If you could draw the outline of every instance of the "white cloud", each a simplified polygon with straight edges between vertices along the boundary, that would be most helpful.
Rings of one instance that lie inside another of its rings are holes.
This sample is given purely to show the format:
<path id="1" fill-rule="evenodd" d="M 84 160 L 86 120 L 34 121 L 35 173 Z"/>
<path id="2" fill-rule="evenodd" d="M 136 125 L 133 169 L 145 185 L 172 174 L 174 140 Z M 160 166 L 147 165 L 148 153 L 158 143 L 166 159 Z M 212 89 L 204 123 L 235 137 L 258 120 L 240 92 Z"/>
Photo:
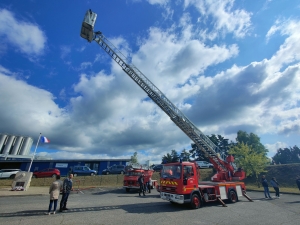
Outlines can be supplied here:
<path id="1" fill-rule="evenodd" d="M 223 37 L 229 33 L 233 33 L 236 38 L 242 38 L 246 36 L 251 26 L 251 13 L 248 12 L 242 9 L 235 9 L 234 6 L 235 0 L 206 0 L 202 1 L 192 0 L 184 0 L 184 7 L 186 8 L 192 5 L 197 8 L 201 15 L 201 21 L 206 22 L 210 16 L 213 21 L 214 26 L 215 30 L 211 30 L 212 34 L 207 34 L 210 36 L 209 40 L 216 35 L 216 31 L 221 33 Z M 203 31 L 199 32 L 203 34 Z"/>
<path id="2" fill-rule="evenodd" d="M 299 63 L 300 57 L 300 45 L 299 41 L 300 35 L 300 21 L 292 20 L 286 20 L 280 22 L 276 21 L 275 25 L 271 27 L 271 28 L 268 33 L 267 38 L 270 37 L 273 32 L 273 30 L 277 30 L 282 36 L 286 36 L 287 37 L 284 42 L 280 47 L 276 54 L 274 54 L 270 60 L 273 66 L 272 70 L 278 70 L 282 69 L 282 67 L 286 66 L 292 63 Z"/>
<path id="3" fill-rule="evenodd" d="M 60 47 L 61 53 L 61 58 L 63 59 L 67 57 L 71 52 L 71 48 L 68 46 L 62 46 Z"/>
<path id="4" fill-rule="evenodd" d="M 0 73 L 0 88 L 1 92 L 0 105 L 5 107 L 0 107 L 1 125 L 1 130 L 9 132 L 14 129 L 16 133 L 21 133 L 26 129 L 30 134 L 39 133 L 43 131 L 49 131 L 53 129 L 57 123 L 60 123 L 61 119 L 64 115 L 64 110 L 58 108 L 54 101 L 54 97 L 50 92 L 29 85 L 23 81 L 7 75 L 12 73 L 3 68 Z M 11 127 L 12 122 L 15 123 L 15 127 Z M 34 125 L 39 124 L 39 127 Z"/>
<path id="5" fill-rule="evenodd" d="M 157 85 L 166 94 L 176 89 L 176 92 L 180 93 L 180 88 L 175 88 L 179 85 L 185 85 L 189 82 L 192 82 L 192 78 L 202 73 L 207 67 L 218 64 L 238 55 L 238 48 L 236 45 L 226 46 L 207 46 L 200 42 L 201 41 L 191 39 L 192 35 L 186 34 L 180 38 L 175 35 L 172 29 L 168 31 L 163 31 L 157 28 L 151 28 L 149 31 L 149 36 L 141 45 L 139 50 L 133 57 L 134 64 L 143 71 L 148 71 L 145 75 Z"/>
<path id="6" fill-rule="evenodd" d="M 165 5 L 170 1 L 168 0 L 146 0 L 150 3 L 148 4 L 154 4 L 152 5 L 156 4 L 161 5 Z"/>
<path id="7" fill-rule="evenodd" d="M 265 144 L 265 146 L 269 151 L 268 155 L 274 156 L 277 152 L 277 151 L 279 148 L 283 149 L 289 146 L 285 143 L 281 142 L 277 142 L 273 144 Z"/>
<path id="8" fill-rule="evenodd" d="M 5 9 L 0 9 L 0 37 L 4 38 L 5 42 L 6 42 L 16 47 L 20 51 L 28 55 L 33 56 L 41 55 L 44 50 L 46 41 L 46 37 L 43 31 L 37 25 L 33 23 L 27 22 L 17 19 L 13 13 Z"/>

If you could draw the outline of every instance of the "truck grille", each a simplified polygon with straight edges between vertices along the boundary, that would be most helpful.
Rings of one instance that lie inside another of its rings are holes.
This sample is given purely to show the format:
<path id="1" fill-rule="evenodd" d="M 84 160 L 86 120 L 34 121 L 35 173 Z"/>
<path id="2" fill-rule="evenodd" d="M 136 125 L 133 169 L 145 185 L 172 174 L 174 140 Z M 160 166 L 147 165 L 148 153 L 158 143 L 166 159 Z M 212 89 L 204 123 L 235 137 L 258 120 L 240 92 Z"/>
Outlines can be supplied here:
<path id="1" fill-rule="evenodd" d="M 164 192 L 172 193 L 176 193 L 176 187 L 165 186 L 161 186 L 161 191 Z"/>

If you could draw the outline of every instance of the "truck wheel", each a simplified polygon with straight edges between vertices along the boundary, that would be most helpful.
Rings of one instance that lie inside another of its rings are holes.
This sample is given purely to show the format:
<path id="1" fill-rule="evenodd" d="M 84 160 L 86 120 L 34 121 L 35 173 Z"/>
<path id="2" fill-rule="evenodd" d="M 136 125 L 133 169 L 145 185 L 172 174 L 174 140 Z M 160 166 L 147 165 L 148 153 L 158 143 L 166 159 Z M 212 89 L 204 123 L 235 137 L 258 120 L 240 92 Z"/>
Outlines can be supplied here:
<path id="1" fill-rule="evenodd" d="M 130 188 L 126 188 L 126 192 L 129 192 L 130 190 Z"/>
<path id="2" fill-rule="evenodd" d="M 37 176 L 36 175 L 32 175 L 32 178 L 37 178 Z"/>
<path id="3" fill-rule="evenodd" d="M 13 174 L 9 177 L 12 179 L 16 178 L 15 177 L 15 174 Z"/>
<path id="4" fill-rule="evenodd" d="M 77 177 L 77 173 L 74 173 L 74 177 Z"/>
<path id="5" fill-rule="evenodd" d="M 236 192 L 234 190 L 230 190 L 228 194 L 228 199 L 230 203 L 234 203 L 238 201 L 238 198 Z"/>
<path id="6" fill-rule="evenodd" d="M 89 175 L 94 176 L 95 176 L 95 173 L 92 173 Z"/>
<path id="7" fill-rule="evenodd" d="M 108 173 L 110 172 L 106 172 L 106 175 L 110 174 Z"/>
<path id="8" fill-rule="evenodd" d="M 52 178 L 56 178 L 56 174 L 54 174 L 53 173 Z"/>
<path id="9" fill-rule="evenodd" d="M 121 171 L 121 174 L 124 174 L 124 171 Z"/>
<path id="10" fill-rule="evenodd" d="M 197 194 L 193 194 L 192 197 L 190 205 L 192 209 L 197 209 L 201 207 L 202 207 L 202 205 L 201 200 Z"/>

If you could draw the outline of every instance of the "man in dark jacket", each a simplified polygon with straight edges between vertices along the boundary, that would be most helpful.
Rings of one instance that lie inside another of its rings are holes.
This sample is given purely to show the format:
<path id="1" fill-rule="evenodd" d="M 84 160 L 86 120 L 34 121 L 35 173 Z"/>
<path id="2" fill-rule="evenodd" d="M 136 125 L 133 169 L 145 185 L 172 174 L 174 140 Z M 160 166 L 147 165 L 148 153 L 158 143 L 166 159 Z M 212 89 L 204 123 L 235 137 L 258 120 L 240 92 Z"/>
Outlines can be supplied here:
<path id="1" fill-rule="evenodd" d="M 138 182 L 140 186 L 139 193 L 139 195 L 140 197 L 142 192 L 145 197 L 145 193 L 144 178 L 144 174 L 140 175 L 140 177 L 138 178 Z"/>
<path id="2" fill-rule="evenodd" d="M 69 174 L 69 177 L 64 180 L 63 185 L 62 197 L 60 203 L 60 210 L 58 211 L 63 212 L 63 210 L 68 210 L 68 208 L 66 208 L 69 195 L 72 189 L 72 182 L 73 174 Z"/>
<path id="3" fill-rule="evenodd" d="M 298 187 L 299 191 L 300 189 L 300 176 L 297 176 L 296 179 L 296 183 Z"/>
<path id="4" fill-rule="evenodd" d="M 264 191 L 265 197 L 266 199 L 271 198 L 272 198 L 270 195 L 268 184 L 267 180 L 265 176 L 266 175 L 263 175 L 261 181 L 263 188 L 264 186 Z"/>
<path id="5" fill-rule="evenodd" d="M 276 179 L 277 178 L 273 177 L 270 182 L 270 183 L 274 189 L 276 193 L 276 197 L 279 198 L 280 198 L 279 188 L 279 184 Z"/>

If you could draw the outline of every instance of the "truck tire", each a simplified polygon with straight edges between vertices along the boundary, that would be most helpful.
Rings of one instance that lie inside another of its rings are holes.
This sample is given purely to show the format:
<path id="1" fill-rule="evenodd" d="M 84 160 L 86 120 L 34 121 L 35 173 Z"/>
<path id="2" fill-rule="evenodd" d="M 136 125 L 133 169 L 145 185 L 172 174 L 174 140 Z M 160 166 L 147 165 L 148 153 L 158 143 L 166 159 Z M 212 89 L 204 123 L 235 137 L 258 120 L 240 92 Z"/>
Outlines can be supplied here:
<path id="1" fill-rule="evenodd" d="M 129 192 L 130 190 L 130 188 L 126 188 L 126 192 Z"/>
<path id="2" fill-rule="evenodd" d="M 32 178 L 37 178 L 37 176 L 36 175 L 32 175 Z"/>
<path id="3" fill-rule="evenodd" d="M 238 201 L 238 197 L 235 191 L 234 190 L 230 190 L 228 193 L 228 199 L 229 203 L 236 203 Z"/>
<path id="4" fill-rule="evenodd" d="M 92 173 L 89 175 L 94 176 L 95 176 L 95 173 Z"/>
<path id="5" fill-rule="evenodd" d="M 190 205 L 192 209 L 198 209 L 198 208 L 202 207 L 202 203 L 200 198 L 197 194 L 193 194 L 191 200 Z"/>
<path id="6" fill-rule="evenodd" d="M 124 171 L 121 171 L 121 174 L 124 174 Z"/>
<path id="7" fill-rule="evenodd" d="M 109 175 L 109 172 L 107 170 L 106 175 Z"/>
<path id="8" fill-rule="evenodd" d="M 52 178 L 56 178 L 56 174 L 54 174 L 53 173 Z"/>
<path id="9" fill-rule="evenodd" d="M 13 174 L 9 176 L 11 177 L 9 178 L 14 179 L 16 175 L 14 174 Z"/>
<path id="10" fill-rule="evenodd" d="M 77 173 L 74 173 L 74 177 L 77 177 Z"/>

